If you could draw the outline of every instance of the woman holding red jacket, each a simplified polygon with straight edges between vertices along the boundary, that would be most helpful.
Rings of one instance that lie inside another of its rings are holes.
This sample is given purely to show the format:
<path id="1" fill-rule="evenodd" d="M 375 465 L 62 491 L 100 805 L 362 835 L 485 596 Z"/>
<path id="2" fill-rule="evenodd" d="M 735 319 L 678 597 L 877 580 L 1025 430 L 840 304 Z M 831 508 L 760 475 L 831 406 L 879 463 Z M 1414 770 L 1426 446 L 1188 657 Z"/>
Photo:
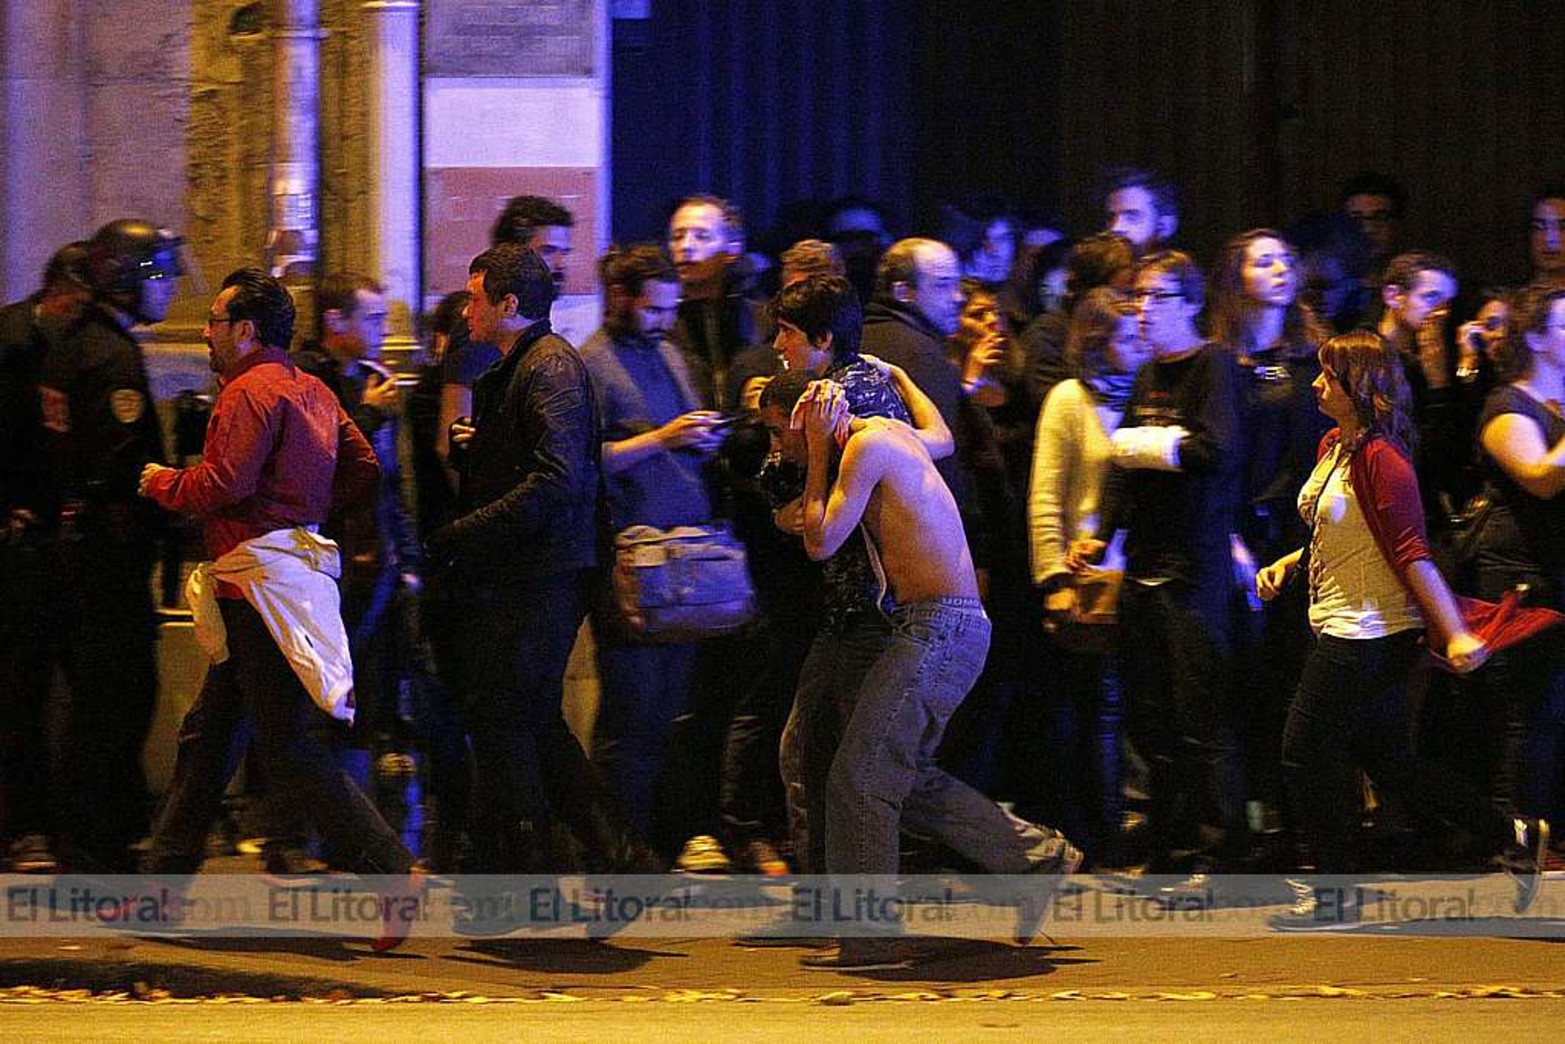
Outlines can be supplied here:
<path id="1" fill-rule="evenodd" d="M 1283 745 L 1284 772 L 1303 838 L 1318 873 L 1337 874 L 1352 871 L 1351 833 L 1359 805 L 1357 771 L 1362 768 L 1381 790 L 1406 796 L 1409 806 L 1496 842 L 1519 870 L 1518 913 L 1535 897 L 1540 857 L 1547 845 L 1547 822 L 1503 817 L 1481 797 L 1412 755 L 1407 707 L 1407 682 L 1427 628 L 1430 647 L 1441 651 L 1453 669 L 1464 673 L 1481 667 L 1491 650 L 1464 622 L 1457 601 L 1431 560 L 1410 449 L 1414 434 L 1410 392 L 1396 351 L 1374 332 L 1355 331 L 1326 340 L 1319 353 L 1321 372 L 1313 384 L 1318 404 L 1338 425 L 1323 438 L 1316 466 L 1299 493 L 1299 510 L 1312 531 L 1308 547 L 1284 556 L 1258 573 L 1257 592 L 1270 600 L 1301 570 L 1308 579 L 1310 625 L 1316 638 L 1288 712 Z M 1350 901 L 1325 904 L 1312 884 L 1301 884 L 1293 919 L 1307 924 L 1350 923 L 1357 917 Z"/>

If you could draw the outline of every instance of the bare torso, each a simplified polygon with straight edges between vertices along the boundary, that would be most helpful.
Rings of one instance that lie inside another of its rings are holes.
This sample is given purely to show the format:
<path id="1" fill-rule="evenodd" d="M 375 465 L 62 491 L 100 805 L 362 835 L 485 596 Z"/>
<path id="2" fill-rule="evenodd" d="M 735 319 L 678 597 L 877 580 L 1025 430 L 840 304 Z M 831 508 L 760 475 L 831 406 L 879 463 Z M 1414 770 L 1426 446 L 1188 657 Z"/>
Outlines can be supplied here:
<path id="1" fill-rule="evenodd" d="M 978 597 L 978 587 L 957 504 L 921 441 L 907 425 L 874 417 L 855 421 L 848 447 L 857 439 L 869 440 L 857 455 L 845 455 L 844 467 L 867 467 L 866 479 L 874 479 L 876 485 L 865 506 L 863 521 L 884 566 L 893 597 L 902 604 L 940 597 Z"/>

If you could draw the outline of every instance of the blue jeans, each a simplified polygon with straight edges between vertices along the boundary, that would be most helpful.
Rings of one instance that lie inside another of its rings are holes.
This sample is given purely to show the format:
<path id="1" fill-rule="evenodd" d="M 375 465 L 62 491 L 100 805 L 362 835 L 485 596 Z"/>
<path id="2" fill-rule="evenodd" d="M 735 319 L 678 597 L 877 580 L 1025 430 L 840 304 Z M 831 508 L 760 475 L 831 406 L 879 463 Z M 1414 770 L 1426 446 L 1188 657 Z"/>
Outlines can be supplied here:
<path id="1" fill-rule="evenodd" d="M 841 629 L 823 629 L 815 635 L 800 671 L 793 705 L 783 729 L 779 752 L 779 769 L 783 783 L 790 829 L 801 873 L 822 873 L 825 869 L 826 835 L 826 784 L 842 730 L 838 718 L 838 708 L 851 700 L 893 637 L 885 617 L 878 612 L 855 613 Z"/>
<path id="2" fill-rule="evenodd" d="M 1050 837 L 1041 829 L 1007 814 L 990 799 L 940 768 L 934 759 L 947 723 L 983 669 L 990 638 L 990 623 L 977 598 L 938 598 L 902 606 L 890 613 L 891 632 L 879 655 L 856 690 L 844 694 L 834 713 L 843 730 L 830 766 L 826 789 L 825 867 L 833 874 L 894 875 L 898 869 L 898 832 L 901 824 L 932 836 L 994 873 L 1024 873 L 1045 857 L 1035 850 Z"/>
<path id="3" fill-rule="evenodd" d="M 1502 815 L 1555 816 L 1561 797 L 1561 751 L 1565 749 L 1565 628 L 1553 628 L 1513 648 L 1495 654 L 1479 677 L 1485 686 L 1499 748 L 1493 761 L 1492 803 Z M 1552 578 L 1537 572 L 1480 561 L 1480 597 L 1497 602 L 1518 583 L 1529 586 L 1522 604 L 1565 609 L 1565 595 Z"/>

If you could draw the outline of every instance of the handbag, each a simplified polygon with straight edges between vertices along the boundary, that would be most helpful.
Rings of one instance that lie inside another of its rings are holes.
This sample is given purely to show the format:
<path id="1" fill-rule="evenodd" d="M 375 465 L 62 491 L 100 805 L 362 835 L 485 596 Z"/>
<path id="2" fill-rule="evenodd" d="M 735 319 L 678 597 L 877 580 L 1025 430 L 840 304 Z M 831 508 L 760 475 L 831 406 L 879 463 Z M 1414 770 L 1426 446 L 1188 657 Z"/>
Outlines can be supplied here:
<path id="1" fill-rule="evenodd" d="M 1111 647 L 1117 632 L 1119 600 L 1124 578 L 1124 571 L 1089 568 L 1073 575 L 1072 584 L 1076 597 L 1069 614 L 1059 622 L 1054 634 L 1056 641 L 1068 649 L 1082 653 L 1106 653 Z"/>
<path id="2" fill-rule="evenodd" d="M 684 641 L 733 633 L 748 625 L 756 616 L 756 599 L 743 546 L 724 525 L 689 525 L 665 529 L 643 525 L 630 526 L 615 535 L 612 586 L 618 616 L 632 635 L 652 641 Z"/>
<path id="3" fill-rule="evenodd" d="M 1478 576 L 1478 554 L 1483 531 L 1491 511 L 1493 503 L 1488 491 L 1484 490 L 1471 497 L 1459 511 L 1449 516 L 1446 528 L 1435 536 L 1432 542 L 1437 563 L 1457 591 L 1470 594 L 1476 592 Z"/>

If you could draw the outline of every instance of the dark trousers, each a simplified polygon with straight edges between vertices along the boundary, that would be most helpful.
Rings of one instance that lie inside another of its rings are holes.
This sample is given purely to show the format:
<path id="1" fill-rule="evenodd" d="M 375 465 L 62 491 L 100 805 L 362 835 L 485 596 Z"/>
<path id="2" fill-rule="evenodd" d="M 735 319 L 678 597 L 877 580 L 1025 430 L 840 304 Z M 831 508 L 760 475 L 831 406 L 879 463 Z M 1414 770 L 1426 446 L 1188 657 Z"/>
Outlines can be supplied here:
<path id="1" fill-rule="evenodd" d="M 1181 821 L 1190 817 L 1210 828 L 1198 847 L 1199 860 L 1213 867 L 1232 867 L 1247 851 L 1242 764 L 1233 721 L 1227 585 L 1201 591 L 1173 581 L 1149 587 L 1127 579 L 1122 595 L 1122 654 L 1129 735 L 1149 769 L 1148 833 L 1154 863 L 1164 859 L 1181 841 Z"/>
<path id="2" fill-rule="evenodd" d="M 62 757 L 54 783 L 61 856 L 69 867 L 113 872 L 133 870 L 130 848 L 146 834 L 151 805 L 141 758 L 155 708 L 158 686 L 155 653 L 156 621 L 150 588 L 152 548 L 144 543 L 119 543 L 103 535 L 85 534 L 80 539 L 55 541 L 50 557 L 56 613 L 47 624 L 53 639 L 52 651 L 64 673 L 69 692 L 62 716 Z"/>
<path id="3" fill-rule="evenodd" d="M 1301 581 L 1288 586 L 1260 612 L 1238 609 L 1234 677 L 1242 682 L 1236 686 L 1236 710 L 1241 730 L 1246 782 L 1250 796 L 1279 808 L 1287 802 L 1278 757 L 1288 710 L 1302 669 L 1314 642 L 1307 620 L 1307 584 Z"/>
<path id="4" fill-rule="evenodd" d="M 1038 641 L 1043 669 L 1037 672 L 1038 683 L 1018 703 L 1009 717 L 1013 788 L 1018 814 L 1029 821 L 1052 824 L 1084 850 L 1088 858 L 1097 865 L 1116 865 L 1120 856 L 1118 841 L 1123 804 L 1121 792 L 1122 688 L 1117 662 L 1105 653 L 1075 650 L 1046 640 L 1040 632 Z"/>
<path id="5" fill-rule="evenodd" d="M 737 848 L 750 840 L 783 838 L 788 831 L 779 758 L 781 736 L 793 704 L 795 689 L 819 621 L 806 605 L 804 613 L 777 608 L 767 614 L 752 639 L 753 667 L 742 665 L 740 677 L 729 679 L 740 687 L 728 726 L 723 756 L 720 800 L 724 837 Z"/>
<path id="6" fill-rule="evenodd" d="M 665 851 L 687 838 L 690 824 L 669 822 L 668 807 L 664 770 L 671 730 L 687 704 L 699 646 L 693 642 L 658 644 L 637 642 L 622 634 L 610 608 L 603 606 L 593 617 L 600 687 L 599 709 L 593 736 L 593 761 L 615 797 L 630 826 L 645 838 L 653 839 Z"/>
<path id="7" fill-rule="evenodd" d="M 526 850 L 541 829 L 557 818 L 583 839 L 601 835 L 606 793 L 575 736 L 569 730 L 562 713 L 563 681 L 569 655 L 586 610 L 585 573 L 571 572 L 500 587 L 477 587 L 464 590 L 450 606 L 446 644 L 453 653 L 442 666 L 463 701 L 477 771 L 479 792 L 474 841 L 480 867 L 491 872 L 523 868 L 539 854 Z"/>
<path id="8" fill-rule="evenodd" d="M 143 868 L 149 873 L 186 874 L 200 867 L 207 830 L 251 732 L 258 757 L 266 764 L 271 785 L 289 796 L 345 868 L 361 873 L 398 874 L 408 871 L 413 858 L 361 791 L 338 769 L 327 749 L 313 736 L 312 724 L 322 715 L 254 609 L 245 601 L 224 599 L 219 602 L 226 631 L 230 659 L 209 669 L 201 694 L 182 723 L 173 783 Z"/>
<path id="9" fill-rule="evenodd" d="M 1409 809 L 1498 845 L 1505 840 L 1509 824 L 1455 774 L 1413 754 L 1407 702 L 1408 678 L 1421 651 L 1418 631 L 1405 631 L 1385 638 L 1350 640 L 1321 635 L 1305 665 L 1285 726 L 1282 761 L 1294 812 L 1308 854 L 1320 874 L 1348 873 L 1354 871 L 1353 837 L 1361 803 L 1358 772 L 1361 768 L 1380 790 L 1405 802 Z"/>
<path id="10" fill-rule="evenodd" d="M 1552 817 L 1560 807 L 1562 774 L 1560 760 L 1565 751 L 1565 628 L 1553 628 L 1513 648 L 1495 654 L 1480 675 L 1498 743 L 1493 758 L 1492 797 L 1496 810 L 1505 815 Z M 1527 584 L 1526 604 L 1565 610 L 1565 593 L 1546 577 L 1527 571 L 1488 566 L 1480 570 L 1480 589 L 1482 598 L 1497 601 L 1518 584 Z"/>
<path id="11" fill-rule="evenodd" d="M 0 842 L 31 834 L 53 835 L 52 800 L 53 737 L 48 727 L 53 662 L 49 621 L 50 608 L 54 595 L 48 578 L 44 544 L 36 540 L 0 535 Z"/>

